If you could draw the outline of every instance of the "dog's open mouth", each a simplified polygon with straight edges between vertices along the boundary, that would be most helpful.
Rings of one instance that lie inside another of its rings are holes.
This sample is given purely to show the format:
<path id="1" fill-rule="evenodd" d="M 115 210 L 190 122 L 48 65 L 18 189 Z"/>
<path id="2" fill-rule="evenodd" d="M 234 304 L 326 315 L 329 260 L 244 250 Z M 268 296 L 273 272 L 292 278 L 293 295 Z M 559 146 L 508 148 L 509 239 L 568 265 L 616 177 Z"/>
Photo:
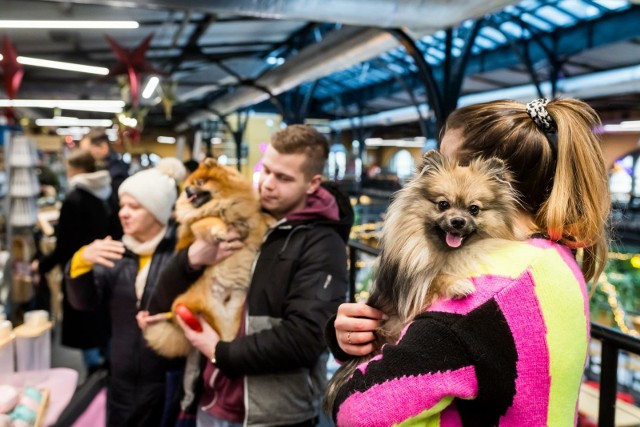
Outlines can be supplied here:
<path id="1" fill-rule="evenodd" d="M 463 234 L 458 230 L 446 230 L 437 226 L 439 233 L 438 233 L 442 240 L 449 248 L 456 249 L 462 246 L 464 242 L 473 232 Z"/>
<path id="2" fill-rule="evenodd" d="M 458 234 L 455 234 L 450 232 L 446 232 L 446 235 L 445 240 L 448 246 L 452 248 L 457 248 L 461 246 L 463 241 L 464 237 Z"/>
<path id="3" fill-rule="evenodd" d="M 187 188 L 186 193 L 188 201 L 191 203 L 193 207 L 198 208 L 206 203 L 211 200 L 212 196 L 208 191 L 204 191 L 196 189 Z"/>

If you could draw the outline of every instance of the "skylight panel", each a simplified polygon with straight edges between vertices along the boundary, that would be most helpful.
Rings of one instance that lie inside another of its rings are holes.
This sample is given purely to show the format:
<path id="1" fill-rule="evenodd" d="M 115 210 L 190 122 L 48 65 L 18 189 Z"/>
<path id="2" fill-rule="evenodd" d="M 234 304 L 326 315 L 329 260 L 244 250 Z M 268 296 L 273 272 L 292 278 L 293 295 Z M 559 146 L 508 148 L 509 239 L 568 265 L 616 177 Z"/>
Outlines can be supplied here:
<path id="1" fill-rule="evenodd" d="M 521 38 L 523 35 L 523 29 L 518 25 L 510 21 L 506 21 L 500 24 L 500 26 L 501 30 L 509 34 L 515 38 Z"/>
<path id="2" fill-rule="evenodd" d="M 433 56 L 440 60 L 444 59 L 445 55 L 442 51 L 433 47 L 429 47 L 427 50 L 427 52 L 428 54 Z"/>
<path id="3" fill-rule="evenodd" d="M 616 10 L 624 8 L 629 6 L 629 2 L 626 0 L 593 0 L 595 4 L 596 3 L 610 10 Z"/>
<path id="4" fill-rule="evenodd" d="M 475 40 L 475 45 L 487 50 L 495 48 L 496 44 L 492 41 L 479 35 L 477 36 Z"/>
<path id="5" fill-rule="evenodd" d="M 526 22 L 543 31 L 550 31 L 554 28 L 551 25 L 529 13 L 525 13 L 520 16 L 522 20 Z"/>
<path id="6" fill-rule="evenodd" d="M 558 26 L 566 26 L 575 22 L 575 20 L 570 16 L 556 8 L 551 6 L 544 6 L 536 11 L 536 15 L 544 19 L 553 23 Z"/>
<path id="7" fill-rule="evenodd" d="M 590 4 L 584 3 L 582 1 L 570 0 L 562 0 L 558 3 L 558 7 L 559 7 L 565 10 L 582 19 L 594 18 L 600 15 L 600 11 L 597 7 Z"/>
<path id="8" fill-rule="evenodd" d="M 483 27 L 480 32 L 483 36 L 491 40 L 492 40 L 496 43 L 506 43 L 507 41 L 506 37 L 499 31 L 494 28 L 490 27 Z"/>

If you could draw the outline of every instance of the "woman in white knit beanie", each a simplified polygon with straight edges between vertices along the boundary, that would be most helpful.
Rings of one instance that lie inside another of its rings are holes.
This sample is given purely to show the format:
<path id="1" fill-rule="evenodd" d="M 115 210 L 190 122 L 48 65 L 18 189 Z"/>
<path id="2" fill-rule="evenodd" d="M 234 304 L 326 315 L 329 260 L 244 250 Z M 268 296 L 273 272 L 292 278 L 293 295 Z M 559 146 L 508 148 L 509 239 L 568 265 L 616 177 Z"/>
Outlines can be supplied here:
<path id="1" fill-rule="evenodd" d="M 173 254 L 175 246 L 175 229 L 170 220 L 172 209 L 177 196 L 175 179 L 154 168 L 137 172 L 125 180 L 119 188 L 120 207 L 119 216 L 124 233 L 121 241 L 115 241 L 110 238 L 96 240 L 76 253 L 67 269 L 68 293 L 71 304 L 78 309 L 91 309 L 97 301 L 106 302 L 110 311 L 112 337 L 111 356 L 110 393 L 108 399 L 108 426 L 141 425 L 157 426 L 172 425 L 174 420 L 166 418 L 166 414 L 174 414 L 173 410 L 165 407 L 165 391 L 172 388 L 165 385 L 165 377 L 178 381 L 183 360 L 177 359 L 166 359 L 156 354 L 147 346 L 136 320 L 138 312 L 146 310 L 155 289 L 157 279 Z"/>

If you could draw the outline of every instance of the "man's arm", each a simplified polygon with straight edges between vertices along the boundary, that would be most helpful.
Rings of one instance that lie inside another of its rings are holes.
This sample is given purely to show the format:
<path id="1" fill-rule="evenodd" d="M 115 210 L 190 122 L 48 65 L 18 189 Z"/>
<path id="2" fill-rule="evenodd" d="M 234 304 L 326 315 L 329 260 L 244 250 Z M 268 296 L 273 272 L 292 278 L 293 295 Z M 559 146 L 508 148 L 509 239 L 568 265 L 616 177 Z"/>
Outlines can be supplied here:
<path id="1" fill-rule="evenodd" d="M 271 328 L 227 342 L 219 342 L 216 347 L 217 366 L 228 376 L 286 371 L 303 367 L 313 367 L 326 347 L 323 335 L 326 322 L 336 311 L 339 304 L 345 301 L 348 282 L 346 268 L 346 249 L 343 241 L 333 230 L 327 229 L 325 233 L 315 233 L 309 237 L 307 244 L 301 251 L 297 269 L 291 280 L 288 293 L 282 309 L 282 321 Z"/>
<path id="2" fill-rule="evenodd" d="M 233 233 L 226 242 L 207 242 L 203 240 L 197 240 L 188 247 L 176 253 L 162 270 L 157 282 L 155 290 L 147 308 L 150 314 L 166 312 L 170 310 L 173 302 L 177 296 L 184 292 L 200 277 L 207 266 L 215 264 L 232 254 L 244 245 L 237 238 L 237 234 Z"/>

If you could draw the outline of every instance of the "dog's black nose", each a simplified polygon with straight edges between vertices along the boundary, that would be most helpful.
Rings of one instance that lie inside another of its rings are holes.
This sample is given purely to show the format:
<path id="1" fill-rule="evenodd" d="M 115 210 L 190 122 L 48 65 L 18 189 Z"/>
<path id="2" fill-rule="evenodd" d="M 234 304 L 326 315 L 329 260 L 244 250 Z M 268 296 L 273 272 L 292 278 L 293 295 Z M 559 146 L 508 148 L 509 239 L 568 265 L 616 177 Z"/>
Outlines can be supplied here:
<path id="1" fill-rule="evenodd" d="M 455 228 L 455 229 L 459 229 L 463 228 L 466 224 L 466 220 L 464 218 L 460 217 L 454 217 L 452 218 L 451 218 L 449 222 L 450 222 L 451 226 Z"/>
<path id="2" fill-rule="evenodd" d="M 187 186 L 185 189 L 185 190 L 187 197 L 190 197 L 196 193 L 196 188 L 193 186 Z"/>

